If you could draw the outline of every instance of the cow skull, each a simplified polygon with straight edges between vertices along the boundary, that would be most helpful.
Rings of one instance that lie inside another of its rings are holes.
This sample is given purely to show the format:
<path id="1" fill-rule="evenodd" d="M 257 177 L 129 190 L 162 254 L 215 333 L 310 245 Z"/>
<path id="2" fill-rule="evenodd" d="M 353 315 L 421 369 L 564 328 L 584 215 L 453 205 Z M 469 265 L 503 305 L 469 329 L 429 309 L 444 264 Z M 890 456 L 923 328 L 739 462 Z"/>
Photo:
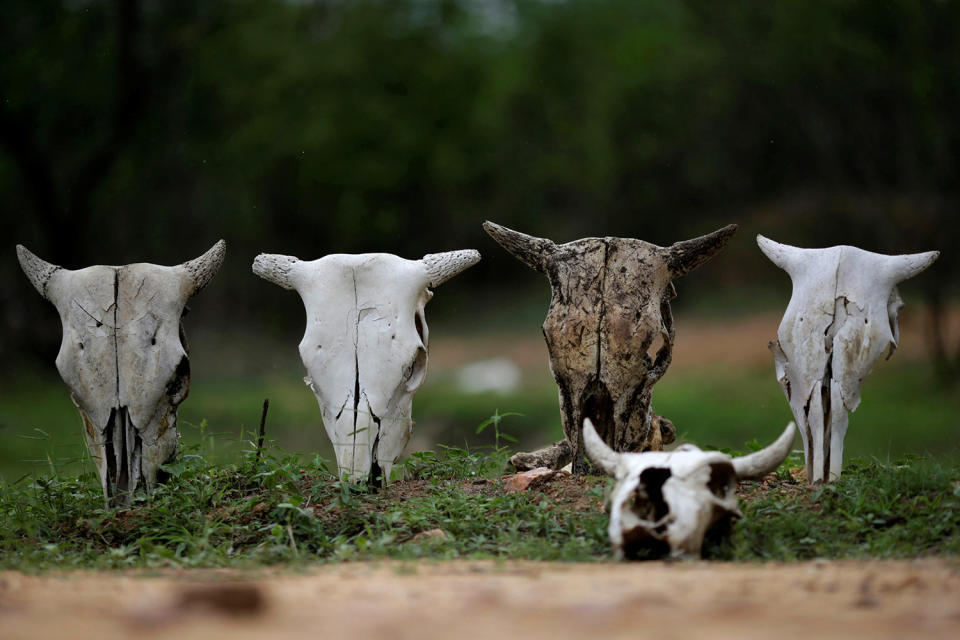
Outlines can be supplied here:
<path id="1" fill-rule="evenodd" d="M 844 438 L 848 427 L 849 412 L 855 411 L 860 402 L 860 386 L 885 350 L 888 358 L 894 353 L 899 337 L 897 314 L 903 305 L 896 284 L 920 273 L 935 261 L 940 252 L 893 256 L 872 253 L 849 245 L 820 249 L 804 249 L 777 243 L 759 235 L 758 244 L 767 257 L 790 275 L 793 285 L 792 296 L 778 330 L 777 341 L 769 343 L 775 359 L 776 373 L 798 424 L 804 445 L 806 473 L 810 484 L 833 480 L 841 475 Z"/>
<path id="2" fill-rule="evenodd" d="M 128 505 L 137 486 L 154 487 L 159 467 L 174 457 L 178 446 L 177 407 L 188 395 L 190 367 L 183 339 L 181 320 L 187 300 L 205 286 L 219 270 L 225 255 L 225 244 L 222 240 L 198 258 L 174 267 L 142 263 L 123 266 L 94 266 L 72 271 L 44 261 L 22 246 L 16 246 L 21 267 L 35 288 L 57 308 L 64 331 L 56 365 L 82 418 L 87 446 L 98 468 L 100 480 L 108 505 Z"/>
<path id="3" fill-rule="evenodd" d="M 583 429 L 584 443 L 589 459 L 617 480 L 606 504 L 610 515 L 608 533 L 617 559 L 669 555 L 699 557 L 704 537 L 712 527 L 720 527 L 734 518 L 742 517 L 735 492 L 737 480 L 758 478 L 776 469 L 789 453 L 795 436 L 794 422 L 789 423 L 782 435 L 769 447 L 737 459 L 718 451 L 703 451 L 691 444 L 684 444 L 669 452 L 617 453 L 600 438 L 589 419 L 585 419 Z"/>
<path id="4" fill-rule="evenodd" d="M 465 250 L 426 255 L 422 260 L 408 260 L 389 254 L 333 254 L 310 262 L 290 256 L 261 253 L 254 261 L 253 270 L 257 275 L 286 289 L 296 289 L 306 308 L 307 325 L 298 349 L 309 376 L 304 380 L 318 399 L 326 431 L 332 442 L 340 474 L 356 481 L 368 477 L 388 483 L 391 470 L 412 434 L 412 398 L 426 375 L 428 331 L 423 310 L 435 287 L 479 261 L 478 251 Z"/>
<path id="5" fill-rule="evenodd" d="M 738 228 L 733 224 L 704 236 L 662 247 L 631 238 L 587 238 L 559 245 L 547 239 L 529 236 L 487 221 L 483 227 L 492 238 L 522 262 L 549 277 L 553 297 L 542 328 L 548 347 L 551 369 L 559 390 L 564 441 L 532 454 L 517 454 L 510 462 L 519 469 L 541 466 L 563 467 L 572 457 L 574 471 L 581 474 L 588 469 L 583 458 L 581 428 L 584 418 L 590 418 L 601 430 L 603 437 L 616 451 L 640 451 L 659 450 L 675 438 L 674 425 L 651 412 L 652 389 L 671 363 L 674 333 L 670 301 L 676 294 L 672 281 L 698 267 L 723 248 Z"/>

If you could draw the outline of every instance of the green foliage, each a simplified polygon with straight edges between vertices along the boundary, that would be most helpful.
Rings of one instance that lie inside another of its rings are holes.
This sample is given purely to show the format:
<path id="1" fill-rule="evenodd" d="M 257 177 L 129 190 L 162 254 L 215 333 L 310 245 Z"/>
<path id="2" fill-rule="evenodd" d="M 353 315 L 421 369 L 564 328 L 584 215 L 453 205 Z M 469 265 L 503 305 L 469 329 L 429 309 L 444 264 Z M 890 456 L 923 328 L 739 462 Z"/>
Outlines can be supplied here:
<path id="1" fill-rule="evenodd" d="M 803 487 L 782 467 L 776 481 L 767 480 L 765 486 L 747 482 L 741 489 L 744 518 L 736 525 L 731 538 L 708 550 L 707 558 L 736 560 L 800 560 L 817 558 L 900 558 L 927 555 L 960 555 L 960 469 L 915 455 L 897 464 L 875 460 L 855 460 L 848 463 L 839 481 L 814 488 Z"/>
<path id="2" fill-rule="evenodd" d="M 404 467 L 409 477 L 380 490 L 338 480 L 320 457 L 307 464 L 277 449 L 247 450 L 238 464 L 211 464 L 197 447 L 166 468 L 172 477 L 148 496 L 139 496 L 130 509 L 106 510 L 95 475 L 63 478 L 52 475 L 0 486 L 0 567 L 27 570 L 76 567 L 108 568 L 244 566 L 384 558 L 431 558 L 486 557 L 589 561 L 610 559 L 606 516 L 600 507 L 607 480 L 593 477 L 530 493 L 506 494 L 495 475 L 506 459 L 500 449 L 485 455 L 447 447 L 439 454 L 415 454 Z M 874 460 L 852 462 L 837 483 L 812 489 L 798 482 L 787 468 L 799 460 L 791 460 L 762 483 L 745 483 L 739 488 L 745 518 L 734 526 L 731 537 L 705 544 L 706 558 L 744 561 L 960 555 L 960 469 L 915 456 L 897 465 Z"/>
<path id="3" fill-rule="evenodd" d="M 813 188 L 889 194 L 880 210 L 861 200 L 798 202 L 801 215 L 761 215 L 765 233 L 787 230 L 795 244 L 862 243 L 873 249 L 944 248 L 939 264 L 924 277 L 948 283 L 958 264 L 946 233 L 954 208 L 940 197 L 954 192 L 960 133 L 954 115 L 960 108 L 959 8 L 955 2 L 843 0 L 715 3 L 648 0 L 508 0 L 492 3 L 415 0 L 331 2 L 212 1 L 203 3 L 73 2 L 50 0 L 9 0 L 0 23 L 0 205 L 21 215 L 0 217 L 0 231 L 69 266 L 142 260 L 182 260 L 224 234 L 236 256 L 273 246 L 300 255 L 382 250 L 411 255 L 475 243 L 484 216 L 560 240 L 587 235 L 629 235 L 665 244 L 706 227 L 712 213 Z M 270 289 L 250 287 L 244 261 L 230 262 L 205 296 L 258 311 L 278 322 L 292 306 L 262 303 Z M 510 261 L 493 261 L 461 276 L 468 282 L 505 284 L 506 278 L 479 274 L 488 267 L 500 276 L 517 271 Z M 0 265 L 0 280 L 25 286 L 13 263 Z M 706 271 L 683 286 L 694 287 L 711 277 Z M 22 318 L 12 327 L 29 336 L 31 329 Z M 750 277 L 778 278 L 773 268 Z"/>

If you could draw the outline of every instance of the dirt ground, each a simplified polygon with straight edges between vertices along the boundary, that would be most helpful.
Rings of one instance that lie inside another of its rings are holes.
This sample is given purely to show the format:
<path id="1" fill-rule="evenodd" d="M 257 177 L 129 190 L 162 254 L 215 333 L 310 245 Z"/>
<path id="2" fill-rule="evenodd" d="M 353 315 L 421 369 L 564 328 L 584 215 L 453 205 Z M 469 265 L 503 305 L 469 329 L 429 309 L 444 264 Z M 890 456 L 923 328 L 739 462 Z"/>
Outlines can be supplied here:
<path id="1" fill-rule="evenodd" d="M 960 562 L 929 560 L 914 562 L 815 562 L 792 564 L 744 565 L 715 563 L 551 564 L 508 562 L 363 563 L 319 566 L 300 573 L 195 571 L 166 571 L 154 574 L 81 572 L 39 576 L 0 572 L 0 638 L 203 638 L 207 640 L 275 637 L 408 639 L 525 637 L 534 638 L 763 638 L 960 638 Z"/>

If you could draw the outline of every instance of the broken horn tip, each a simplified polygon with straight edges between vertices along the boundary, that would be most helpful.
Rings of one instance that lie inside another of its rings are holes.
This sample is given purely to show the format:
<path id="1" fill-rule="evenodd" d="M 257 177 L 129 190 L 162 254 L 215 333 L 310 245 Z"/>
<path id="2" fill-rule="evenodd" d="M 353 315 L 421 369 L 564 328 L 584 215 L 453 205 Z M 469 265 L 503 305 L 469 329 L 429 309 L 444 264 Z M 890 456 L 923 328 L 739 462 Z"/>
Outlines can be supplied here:
<path id="1" fill-rule="evenodd" d="M 34 258 L 38 258 L 35 254 L 22 244 L 16 244 L 16 251 L 18 258 L 21 262 L 25 259 Z"/>
<path id="2" fill-rule="evenodd" d="M 487 234 L 497 240 L 498 236 L 503 236 L 511 233 L 517 233 L 504 226 L 488 220 L 483 222 L 482 227 Z"/>

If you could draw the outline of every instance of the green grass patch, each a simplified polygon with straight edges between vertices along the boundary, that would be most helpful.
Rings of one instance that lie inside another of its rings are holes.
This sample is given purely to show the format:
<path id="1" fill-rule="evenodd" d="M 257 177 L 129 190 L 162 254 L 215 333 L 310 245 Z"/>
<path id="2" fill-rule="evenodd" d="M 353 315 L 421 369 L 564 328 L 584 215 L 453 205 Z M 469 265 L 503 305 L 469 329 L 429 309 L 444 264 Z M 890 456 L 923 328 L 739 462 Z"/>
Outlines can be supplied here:
<path id="1" fill-rule="evenodd" d="M 510 452 L 504 447 L 479 451 L 447 447 L 410 456 L 388 488 L 378 490 L 337 479 L 321 457 L 307 461 L 272 447 L 259 457 L 249 448 L 235 464 L 211 463 L 200 443 L 167 468 L 173 477 L 150 494 L 138 496 L 131 508 L 106 510 L 93 472 L 67 477 L 47 474 L 0 486 L 0 567 L 30 571 L 69 568 L 179 567 L 243 567 L 389 558 L 405 559 L 498 558 L 603 562 L 611 558 L 602 503 L 612 481 L 598 477 L 565 477 L 528 493 L 505 493 L 500 475 Z M 874 460 L 851 462 L 838 482 L 824 487 L 807 487 L 798 476 L 796 452 L 778 471 L 761 482 L 743 482 L 739 492 L 745 517 L 734 526 L 731 537 L 706 545 L 706 558 L 742 561 L 960 555 L 960 467 L 914 456 L 895 464 Z"/>

